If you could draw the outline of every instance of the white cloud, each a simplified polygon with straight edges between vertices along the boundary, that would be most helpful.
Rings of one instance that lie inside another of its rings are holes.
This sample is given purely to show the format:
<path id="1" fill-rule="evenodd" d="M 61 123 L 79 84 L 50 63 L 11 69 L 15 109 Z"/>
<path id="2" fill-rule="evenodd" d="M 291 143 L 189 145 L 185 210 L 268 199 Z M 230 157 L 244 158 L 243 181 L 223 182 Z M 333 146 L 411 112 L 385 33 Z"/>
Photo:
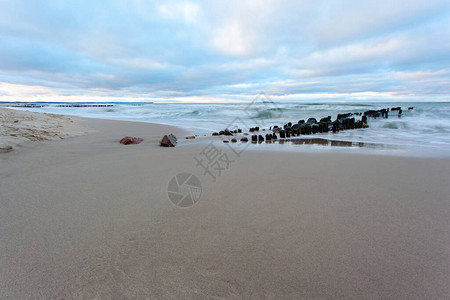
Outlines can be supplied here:
<path id="1" fill-rule="evenodd" d="M 408 41 L 403 39 L 390 39 L 386 41 L 370 42 L 363 42 L 336 47 L 323 51 L 317 51 L 298 61 L 297 64 L 300 68 L 296 73 L 302 77 L 307 77 L 325 75 L 336 72 L 344 72 L 348 69 L 354 67 L 359 64 L 372 63 L 376 61 L 381 61 L 380 66 L 384 60 L 392 58 L 393 55 L 397 55 L 397 52 L 408 46 Z"/>
<path id="2" fill-rule="evenodd" d="M 158 7 L 158 11 L 162 17 L 169 19 L 179 19 L 184 20 L 184 22 L 193 24 L 197 22 L 199 18 L 200 12 L 200 7 L 198 4 L 187 2 L 171 2 L 162 4 Z"/>
<path id="3" fill-rule="evenodd" d="M 406 80 L 413 80 L 415 81 L 420 80 L 424 80 L 433 79 L 438 77 L 442 77 L 448 75 L 450 72 L 449 70 L 445 70 L 431 71 L 424 70 L 422 71 L 402 72 L 396 72 L 395 75 L 399 77 L 398 78 Z"/>
<path id="4" fill-rule="evenodd" d="M 159 69 L 165 69 L 169 67 L 170 67 L 170 65 L 166 63 L 144 58 L 119 58 L 115 59 L 111 59 L 110 61 L 112 64 L 120 66 L 125 68 L 138 69 L 144 69 L 148 70 Z"/>
<path id="5" fill-rule="evenodd" d="M 231 23 L 227 24 L 220 28 L 216 29 L 213 33 L 214 37 L 212 41 L 214 47 L 221 52 L 226 54 L 240 56 L 244 56 L 250 53 L 251 51 L 252 40 L 251 36 L 245 34 L 243 26 L 242 26 L 236 22 Z"/>

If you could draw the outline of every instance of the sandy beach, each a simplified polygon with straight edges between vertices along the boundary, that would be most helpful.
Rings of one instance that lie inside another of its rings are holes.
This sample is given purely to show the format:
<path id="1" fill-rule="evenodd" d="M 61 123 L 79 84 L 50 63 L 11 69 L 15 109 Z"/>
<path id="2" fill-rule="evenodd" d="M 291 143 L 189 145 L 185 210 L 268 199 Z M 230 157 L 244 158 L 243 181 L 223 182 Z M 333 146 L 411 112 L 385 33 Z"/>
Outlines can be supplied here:
<path id="1" fill-rule="evenodd" d="M 3 148 L 9 151 L 0 151 L 0 298 L 5 299 L 272 299 L 440 299 L 450 298 L 450 159 L 340 153 L 313 153 L 290 151 L 259 151 L 249 148 L 238 156 L 220 141 L 213 144 L 233 161 L 213 180 L 196 162 L 210 141 L 184 140 L 187 133 L 178 128 L 155 124 L 65 117 L 1 110 Z M 188 208 L 177 207 L 168 198 L 168 182 L 179 173 L 191 173 L 200 180 L 202 192 L 198 202 Z M 28 140 L 25 146 L 11 138 L 24 139 L 29 132 L 15 127 L 27 118 L 33 118 L 34 126 L 47 129 L 54 138 Z M 161 148 L 158 141 L 169 132 L 180 138 L 176 148 Z M 126 135 L 142 137 L 144 141 L 137 145 L 120 145 L 119 140 Z M 14 129 L 18 137 L 9 136 Z"/>

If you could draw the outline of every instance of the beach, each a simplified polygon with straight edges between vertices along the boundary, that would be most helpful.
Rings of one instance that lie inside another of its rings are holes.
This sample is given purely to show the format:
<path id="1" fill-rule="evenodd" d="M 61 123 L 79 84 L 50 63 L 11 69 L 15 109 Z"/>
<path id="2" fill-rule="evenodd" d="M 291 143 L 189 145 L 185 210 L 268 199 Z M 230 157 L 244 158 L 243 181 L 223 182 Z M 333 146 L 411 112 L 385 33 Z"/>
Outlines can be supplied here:
<path id="1" fill-rule="evenodd" d="M 34 117 L 39 127 L 64 128 L 54 133 L 55 138 L 12 144 L 13 150 L 0 152 L 0 299 L 93 299 L 141 299 L 145 298 L 210 299 L 441 299 L 450 297 L 450 185 L 450 157 L 416 157 L 344 152 L 259 150 L 252 147 L 245 149 L 225 144 L 218 138 L 212 145 L 222 153 L 226 153 L 228 163 L 214 179 L 197 163 L 213 139 L 184 140 L 191 133 L 179 127 L 137 122 L 64 117 L 54 125 L 37 113 L 21 112 L 15 119 Z M 184 173 L 193 174 L 201 183 L 201 194 L 194 205 L 183 209 L 174 204 L 168 196 L 169 183 L 174 176 Z M 160 147 L 159 142 L 164 134 L 175 134 L 180 142 L 173 148 Z M 145 140 L 139 145 L 123 145 L 118 142 L 125 136 L 141 137 Z M 2 124 L 2 135 L 6 136 L 12 132 Z M 74 122 L 76 130 L 63 126 Z M 0 110 L 11 117 L 11 110 Z"/>

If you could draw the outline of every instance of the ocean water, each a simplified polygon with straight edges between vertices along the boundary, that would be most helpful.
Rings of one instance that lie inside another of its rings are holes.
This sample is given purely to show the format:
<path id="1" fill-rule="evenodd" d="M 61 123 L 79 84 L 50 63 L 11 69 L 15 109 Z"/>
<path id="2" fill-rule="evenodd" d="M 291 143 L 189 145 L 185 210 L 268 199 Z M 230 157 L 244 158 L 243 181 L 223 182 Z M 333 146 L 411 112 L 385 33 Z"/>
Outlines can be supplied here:
<path id="1" fill-rule="evenodd" d="M 276 125 L 281 126 L 288 122 L 296 123 L 300 120 L 312 117 L 318 119 L 329 116 L 334 120 L 337 114 L 363 112 L 369 110 L 375 110 L 383 108 L 402 107 L 403 113 L 399 119 L 396 112 L 390 112 L 388 119 L 369 119 L 369 128 L 341 131 L 335 134 L 331 133 L 316 134 L 311 137 L 325 139 L 392 146 L 407 146 L 411 148 L 436 150 L 450 156 L 450 102 L 416 103 L 372 103 L 368 102 L 354 103 L 277 103 L 269 101 L 263 102 L 228 104 L 161 103 L 98 103 L 109 106 L 96 107 L 94 103 L 83 103 L 88 107 L 72 107 L 73 103 L 40 103 L 33 107 L 24 107 L 18 108 L 25 110 L 79 116 L 83 117 L 148 122 L 179 126 L 189 131 L 193 134 L 209 135 L 214 131 L 222 130 L 226 128 L 233 129 L 238 127 L 245 129 L 256 126 L 267 128 Z M 412 110 L 407 109 L 412 106 Z"/>

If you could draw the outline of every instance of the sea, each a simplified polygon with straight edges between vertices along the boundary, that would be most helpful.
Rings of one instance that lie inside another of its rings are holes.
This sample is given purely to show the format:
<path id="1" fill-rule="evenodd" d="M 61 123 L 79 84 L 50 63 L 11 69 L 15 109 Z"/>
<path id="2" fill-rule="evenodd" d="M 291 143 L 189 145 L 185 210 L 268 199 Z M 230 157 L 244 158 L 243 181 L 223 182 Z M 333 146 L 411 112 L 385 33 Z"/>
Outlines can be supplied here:
<path id="1" fill-rule="evenodd" d="M 429 154 L 433 156 L 450 156 L 450 102 L 390 102 L 386 103 L 376 102 L 340 102 L 326 103 L 318 102 L 285 103 L 270 101 L 255 101 L 247 103 L 169 103 L 135 102 L 106 102 L 96 103 L 92 102 L 48 103 L 43 102 L 35 103 L 14 103 L 15 108 L 23 110 L 93 118 L 145 122 L 171 125 L 181 127 L 191 134 L 201 136 L 209 136 L 213 133 L 227 128 L 231 130 L 241 128 L 245 130 L 258 126 L 267 130 L 275 125 L 282 126 L 290 121 L 294 124 L 303 119 L 314 118 L 318 119 L 329 116 L 334 120 L 338 114 L 351 113 L 359 113 L 370 110 L 376 110 L 387 108 L 401 107 L 403 113 L 399 116 L 397 111 L 390 111 L 388 119 L 380 118 L 368 120 L 369 128 L 339 131 L 338 133 L 319 133 L 312 136 L 299 136 L 308 139 L 321 140 L 314 149 L 324 149 L 331 145 L 341 145 L 345 147 L 356 146 L 360 148 L 364 146 L 381 151 L 401 152 L 407 149 L 409 153 L 424 154 Z M 293 143 L 301 148 L 304 143 Z"/>

